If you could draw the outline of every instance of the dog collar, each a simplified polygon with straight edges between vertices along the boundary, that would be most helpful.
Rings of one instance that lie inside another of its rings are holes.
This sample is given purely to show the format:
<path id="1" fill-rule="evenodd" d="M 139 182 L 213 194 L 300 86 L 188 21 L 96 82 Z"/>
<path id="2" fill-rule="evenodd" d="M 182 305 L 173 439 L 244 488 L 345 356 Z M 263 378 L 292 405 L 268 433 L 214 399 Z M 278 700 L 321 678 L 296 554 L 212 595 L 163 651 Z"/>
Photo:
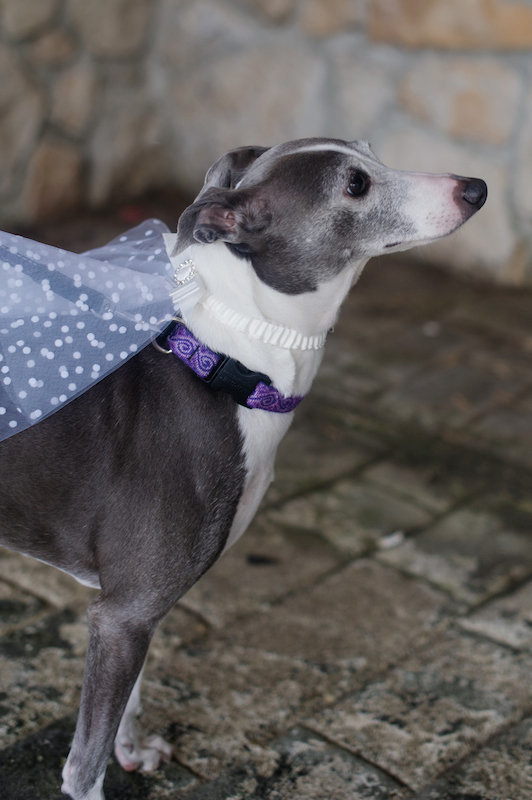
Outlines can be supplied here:
<path id="1" fill-rule="evenodd" d="M 311 350 L 319 350 L 324 347 L 328 331 L 323 331 L 314 335 L 307 335 L 288 327 L 248 316 L 228 306 L 221 300 L 208 293 L 202 278 L 198 272 L 193 249 L 198 245 L 192 245 L 177 255 L 175 251 L 177 235 L 165 234 L 164 239 L 167 253 L 174 270 L 174 279 L 175 287 L 170 294 L 177 315 L 181 318 L 187 319 L 188 314 L 193 307 L 199 304 L 221 324 L 245 334 L 250 338 L 285 349 L 306 351 Z"/>
<path id="2" fill-rule="evenodd" d="M 171 329 L 167 329 L 158 339 L 158 346 L 162 349 L 164 341 L 168 349 L 164 352 L 172 352 L 200 378 L 214 389 L 229 393 L 237 403 L 251 409 L 259 409 L 277 413 L 287 413 L 293 411 L 303 398 L 299 396 L 285 396 L 277 389 L 271 385 L 271 380 L 268 375 L 250 370 L 237 360 L 212 350 L 200 342 L 182 322 L 178 320 Z"/>

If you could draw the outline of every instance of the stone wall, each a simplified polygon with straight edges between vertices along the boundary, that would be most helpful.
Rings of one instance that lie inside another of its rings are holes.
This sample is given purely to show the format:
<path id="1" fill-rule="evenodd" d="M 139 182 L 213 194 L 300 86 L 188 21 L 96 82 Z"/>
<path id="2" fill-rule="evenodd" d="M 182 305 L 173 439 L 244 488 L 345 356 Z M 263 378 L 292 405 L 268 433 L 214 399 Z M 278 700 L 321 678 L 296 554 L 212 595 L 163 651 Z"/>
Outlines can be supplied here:
<path id="1" fill-rule="evenodd" d="M 298 136 L 319 135 L 369 139 L 382 161 L 399 168 L 455 172 L 486 177 L 491 192 L 485 210 L 456 235 L 423 251 L 423 257 L 515 284 L 532 282 L 532 0 L 161 0 L 0 0 L 0 221 L 4 227 L 71 213 L 83 206 L 97 207 L 172 183 L 190 194 L 198 190 L 205 168 L 224 150 L 243 143 L 267 144 Z"/>

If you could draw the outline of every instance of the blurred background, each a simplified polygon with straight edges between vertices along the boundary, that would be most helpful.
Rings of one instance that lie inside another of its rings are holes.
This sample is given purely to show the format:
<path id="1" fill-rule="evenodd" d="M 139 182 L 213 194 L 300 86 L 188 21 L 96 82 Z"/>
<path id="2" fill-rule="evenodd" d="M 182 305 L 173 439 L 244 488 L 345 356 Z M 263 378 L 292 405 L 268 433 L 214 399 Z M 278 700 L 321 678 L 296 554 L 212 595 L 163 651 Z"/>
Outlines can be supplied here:
<path id="1" fill-rule="evenodd" d="M 268 145 L 290 138 L 313 135 L 368 139 L 382 161 L 397 168 L 461 173 L 486 178 L 490 192 L 487 208 L 457 235 L 414 255 L 420 258 L 511 285 L 532 284 L 532 88 L 532 2 L 524 0 L 265 0 L 0 0 L 0 226 L 22 228 L 132 201 L 149 193 L 178 190 L 186 200 L 199 190 L 206 168 L 225 150 L 244 144 Z"/>

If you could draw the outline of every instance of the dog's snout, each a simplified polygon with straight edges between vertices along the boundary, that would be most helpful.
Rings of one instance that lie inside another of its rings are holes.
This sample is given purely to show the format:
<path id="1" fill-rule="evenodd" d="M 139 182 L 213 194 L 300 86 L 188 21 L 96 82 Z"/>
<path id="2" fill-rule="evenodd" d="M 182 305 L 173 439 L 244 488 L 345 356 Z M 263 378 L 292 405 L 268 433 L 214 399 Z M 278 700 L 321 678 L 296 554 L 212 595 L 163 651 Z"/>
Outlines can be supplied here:
<path id="1" fill-rule="evenodd" d="M 484 180 L 475 178 L 469 178 L 464 181 L 465 185 L 462 191 L 462 199 L 479 210 L 484 204 L 487 197 L 487 186 Z"/>

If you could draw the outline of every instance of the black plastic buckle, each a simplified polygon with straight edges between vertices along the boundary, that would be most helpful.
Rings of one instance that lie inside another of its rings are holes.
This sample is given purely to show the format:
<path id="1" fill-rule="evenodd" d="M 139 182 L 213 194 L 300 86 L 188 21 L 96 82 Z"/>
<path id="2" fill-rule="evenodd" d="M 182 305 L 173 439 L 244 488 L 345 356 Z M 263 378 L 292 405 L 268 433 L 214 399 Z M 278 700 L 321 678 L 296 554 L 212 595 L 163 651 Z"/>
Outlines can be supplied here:
<path id="1" fill-rule="evenodd" d="M 223 356 L 220 361 L 205 380 L 214 390 L 218 390 L 226 392 L 230 394 L 236 402 L 243 406 L 247 406 L 247 400 L 260 382 L 271 385 L 271 380 L 268 375 L 250 370 L 237 360 L 227 356 Z"/>

